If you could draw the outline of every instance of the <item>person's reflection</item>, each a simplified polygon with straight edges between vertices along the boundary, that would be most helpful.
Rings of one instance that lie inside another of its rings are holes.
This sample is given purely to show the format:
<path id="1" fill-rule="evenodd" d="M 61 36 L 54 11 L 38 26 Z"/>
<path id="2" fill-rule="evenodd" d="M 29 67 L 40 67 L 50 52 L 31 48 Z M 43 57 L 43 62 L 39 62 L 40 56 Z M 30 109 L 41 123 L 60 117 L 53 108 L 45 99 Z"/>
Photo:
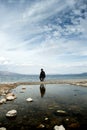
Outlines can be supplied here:
<path id="1" fill-rule="evenodd" d="M 43 97 L 45 93 L 45 89 L 44 84 L 40 84 L 40 89 L 41 97 Z"/>

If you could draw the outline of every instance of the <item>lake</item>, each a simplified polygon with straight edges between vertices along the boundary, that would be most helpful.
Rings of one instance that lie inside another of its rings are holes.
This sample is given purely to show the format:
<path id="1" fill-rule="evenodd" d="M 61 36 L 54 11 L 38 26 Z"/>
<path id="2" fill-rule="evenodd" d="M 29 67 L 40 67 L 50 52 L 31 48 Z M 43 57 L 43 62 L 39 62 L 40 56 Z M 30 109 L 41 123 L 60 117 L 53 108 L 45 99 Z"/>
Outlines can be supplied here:
<path id="1" fill-rule="evenodd" d="M 8 101 L 4 104 L 0 105 L 0 127 L 6 127 L 7 129 L 8 130 L 22 130 L 37 129 L 42 128 L 42 124 L 43 126 L 43 129 L 49 129 L 49 130 L 53 129 L 55 125 L 63 125 L 66 130 L 77 130 L 82 129 L 87 130 L 87 88 L 85 87 L 71 85 L 65 84 L 42 84 L 40 85 L 21 85 L 11 90 L 16 96 L 17 97 L 16 99 L 12 101 Z M 6 113 L 12 109 L 18 110 L 17 111 L 17 116 L 14 118 L 10 118 L 6 117 Z M 31 102 L 26 101 L 27 98 L 32 98 L 33 101 Z M 0 97 L 1 99 L 2 97 L 2 96 Z"/>

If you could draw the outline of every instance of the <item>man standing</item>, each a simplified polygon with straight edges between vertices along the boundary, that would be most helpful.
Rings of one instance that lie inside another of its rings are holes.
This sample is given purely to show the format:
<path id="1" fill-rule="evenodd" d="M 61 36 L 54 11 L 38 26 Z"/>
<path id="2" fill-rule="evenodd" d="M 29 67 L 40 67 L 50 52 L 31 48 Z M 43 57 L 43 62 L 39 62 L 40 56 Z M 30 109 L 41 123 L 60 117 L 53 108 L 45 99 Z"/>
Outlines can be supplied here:
<path id="1" fill-rule="evenodd" d="M 46 75 L 43 69 L 41 69 L 40 76 L 39 75 L 40 81 L 44 81 L 44 80 L 46 76 Z"/>

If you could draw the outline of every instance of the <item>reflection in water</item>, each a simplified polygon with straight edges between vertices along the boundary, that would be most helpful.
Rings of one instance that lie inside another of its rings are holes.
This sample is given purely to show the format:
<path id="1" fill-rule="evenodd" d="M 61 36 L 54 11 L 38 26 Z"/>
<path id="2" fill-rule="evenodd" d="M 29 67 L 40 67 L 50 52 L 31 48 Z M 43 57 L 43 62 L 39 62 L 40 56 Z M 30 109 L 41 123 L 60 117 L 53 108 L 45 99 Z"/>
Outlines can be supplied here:
<path id="1" fill-rule="evenodd" d="M 45 90 L 44 84 L 40 84 L 40 89 L 41 97 L 43 97 L 45 93 L 46 89 Z"/>

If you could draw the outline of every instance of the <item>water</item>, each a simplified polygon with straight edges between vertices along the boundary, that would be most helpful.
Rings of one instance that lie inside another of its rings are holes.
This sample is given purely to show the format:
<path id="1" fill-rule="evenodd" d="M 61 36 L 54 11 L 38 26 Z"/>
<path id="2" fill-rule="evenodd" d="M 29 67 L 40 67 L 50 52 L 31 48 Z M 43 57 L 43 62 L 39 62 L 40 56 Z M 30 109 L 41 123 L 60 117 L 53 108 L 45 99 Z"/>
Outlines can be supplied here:
<path id="1" fill-rule="evenodd" d="M 8 76 L 10 75 L 3 75 L 5 76 L 0 76 L 0 83 L 4 83 L 13 82 L 28 82 L 31 81 L 29 82 L 35 81 L 39 81 L 39 75 L 14 75 Z M 87 79 L 87 75 L 47 75 L 46 78 L 46 80 L 59 80 L 72 79 Z"/>
<path id="2" fill-rule="evenodd" d="M 69 85 L 48 84 L 43 86 L 37 85 L 27 85 L 23 86 L 21 85 L 11 90 L 17 97 L 18 98 L 12 101 L 7 101 L 6 104 L 4 104 L 0 105 L 0 127 L 6 127 L 7 129 L 8 130 L 24 130 L 35 129 L 39 127 L 41 125 L 39 124 L 44 124 L 46 128 L 50 130 L 52 129 L 53 130 L 54 125 L 56 124 L 58 125 L 63 124 L 66 129 L 70 130 L 74 129 L 69 126 L 69 124 L 76 126 L 75 130 L 79 130 L 82 129 L 87 130 L 87 88 L 85 87 Z M 10 76 L 6 75 L 4 76 L 0 76 L 0 83 L 19 82 L 26 82 L 39 81 L 39 75 L 14 75 Z M 52 80 L 79 79 L 87 79 L 87 76 L 85 75 L 47 75 L 46 80 Z M 16 118 L 10 119 L 5 116 L 7 111 L 11 110 L 12 109 L 16 109 L 18 113 Z M 63 110 L 68 113 L 65 115 L 59 115 L 57 112 L 57 110 Z M 33 102 L 27 102 L 26 99 L 29 98 L 30 96 L 33 100 Z M 46 122 L 45 118 L 49 118 L 48 119 Z M 27 89 L 22 89 L 24 87 Z M 68 119 L 68 122 L 65 120 Z M 2 97 L 1 95 L 0 100 Z"/>
<path id="3" fill-rule="evenodd" d="M 41 126 L 40 125 L 40 124 L 44 124 L 45 128 L 46 128 L 49 130 L 53 130 L 53 127 L 56 125 L 60 125 L 62 124 L 66 129 L 67 130 L 78 130 L 82 129 L 87 130 L 87 88 L 85 87 L 70 85 L 64 84 L 66 85 L 56 84 L 45 84 L 47 85 L 42 84 L 40 85 L 21 85 L 11 90 L 17 97 L 15 100 L 11 101 L 7 101 L 6 104 L 4 104 L 0 105 L 0 126 L 6 127 L 7 129 L 8 130 L 24 130 L 35 129 Z M 16 109 L 17 111 L 17 117 L 16 117 L 12 119 L 7 118 L 5 115 L 7 112 L 8 111 L 12 109 Z M 68 114 L 60 114 L 56 111 L 61 110 L 62 110 L 66 112 Z M 29 98 L 30 96 L 33 100 L 33 102 L 27 102 L 26 99 Z M 49 120 L 44 120 L 47 118 Z M 72 128 L 72 126 L 74 127 L 76 128 Z"/>

